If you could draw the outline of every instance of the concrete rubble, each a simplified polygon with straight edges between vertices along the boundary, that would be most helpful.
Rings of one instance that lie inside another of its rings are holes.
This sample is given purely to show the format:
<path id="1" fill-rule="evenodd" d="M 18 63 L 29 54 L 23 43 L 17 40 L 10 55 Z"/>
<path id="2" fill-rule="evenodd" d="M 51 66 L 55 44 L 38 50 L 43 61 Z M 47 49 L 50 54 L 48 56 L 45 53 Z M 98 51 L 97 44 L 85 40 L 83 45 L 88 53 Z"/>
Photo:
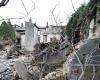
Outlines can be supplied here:
<path id="1" fill-rule="evenodd" d="M 49 55 L 51 54 L 47 55 L 45 55 L 49 53 L 49 52 L 47 53 L 47 50 L 45 50 L 34 56 L 33 54 L 28 52 L 28 53 L 26 52 L 25 54 L 15 55 L 17 54 L 13 54 L 9 55 L 14 57 L 8 58 L 9 51 L 4 50 L 0 50 L 0 80 L 67 80 L 68 76 L 71 74 L 71 70 L 72 70 L 70 66 L 71 61 L 72 63 L 73 58 L 73 54 L 75 54 L 73 50 L 73 48 L 70 43 L 66 40 L 60 44 L 59 52 L 55 54 Z M 80 48 L 83 44 L 86 45 L 86 44 L 89 45 L 88 42 L 91 40 L 89 39 L 87 40 L 85 40 L 85 43 L 84 41 L 79 43 L 79 44 L 81 46 L 79 46 L 75 46 L 75 49 L 79 51 L 77 52 L 80 52 Z M 92 47 L 94 46 L 91 46 L 90 45 L 89 50 Z M 41 78 L 41 72 L 43 76 Z M 85 49 L 85 50 L 90 51 L 86 49 L 88 49 L 88 48 Z M 84 53 L 84 51 L 83 51 L 80 53 Z M 91 39 L 92 41 L 95 39 Z M 91 45 L 94 44 L 92 43 L 91 43 Z M 75 76 L 74 77 L 75 79 Z"/>
<path id="2" fill-rule="evenodd" d="M 9 49 L 10 45 L 9 48 L 7 44 L 6 48 L 5 48 L 1 50 L 0 51 L 0 79 L 3 80 L 22 80 L 20 79 L 25 80 L 39 80 L 39 77 L 40 79 L 41 80 L 42 78 L 41 79 L 40 77 L 41 69 L 42 67 L 33 61 L 37 60 L 36 59 L 36 57 L 32 57 L 35 55 L 32 55 L 32 54 L 28 52 L 27 54 L 27 52 L 23 54 L 19 54 L 16 50 L 11 50 Z M 56 67 L 57 68 L 59 67 L 58 63 L 62 65 L 63 59 L 65 59 L 66 58 L 64 53 L 64 51 L 62 56 L 62 52 L 60 53 L 54 54 L 48 57 L 47 61 L 48 59 L 48 61 L 45 62 L 48 63 L 44 66 L 48 66 L 50 68 L 46 70 L 46 67 L 45 69 L 47 72 L 44 77 L 45 80 L 50 80 L 50 79 L 54 80 L 52 79 L 57 80 L 57 79 L 59 80 L 63 80 L 64 76 L 63 75 L 63 71 L 62 71 L 63 69 L 56 70 Z M 40 59 L 40 56 L 42 57 L 44 57 L 40 55 L 39 56 Z M 64 47 L 63 49 L 61 49 L 63 52 Z M 51 65 L 47 65 L 49 64 L 53 64 Z M 54 72 L 53 70 L 55 68 Z M 61 44 L 64 45 L 66 44 Z M 54 68 L 53 67 L 51 66 L 54 66 Z M 17 52 L 17 56 L 16 54 Z M 60 59 L 60 63 L 59 61 Z M 57 62 L 57 66 L 56 64 Z M 49 73 L 48 71 L 49 69 Z M 59 78 L 60 77 L 62 78 Z"/>
<path id="3" fill-rule="evenodd" d="M 35 78 L 32 78 L 33 76 L 29 74 L 24 64 L 19 61 L 16 61 L 14 65 L 15 70 L 20 78 L 24 80 L 33 80 Z"/>
<path id="4" fill-rule="evenodd" d="M 13 58 L 9 58 L 11 59 L 7 58 L 8 56 L 8 55 L 7 51 L 1 50 L 0 53 L 0 80 L 16 80 L 23 79 L 23 80 L 29 80 L 30 77 L 30 74 L 33 78 L 35 76 L 32 76 L 36 74 L 33 72 L 37 70 L 37 66 L 33 67 L 32 62 L 34 58 L 34 57 L 31 56 L 31 54 L 25 55 L 21 55 L 16 57 L 14 53 L 13 56 L 14 54 Z M 26 75 L 24 78 L 24 74 L 29 74 L 29 75 L 28 79 L 26 77 Z M 35 79 L 30 79 L 30 80 L 34 80 Z M 22 75 L 20 74 L 25 73 Z M 22 73 L 20 73 L 21 70 Z M 38 71 L 37 72 L 38 74 Z"/>
<path id="5" fill-rule="evenodd" d="M 60 69 L 54 71 L 50 73 L 45 76 L 44 80 L 64 80 L 64 78 L 62 68 L 58 68 Z"/>

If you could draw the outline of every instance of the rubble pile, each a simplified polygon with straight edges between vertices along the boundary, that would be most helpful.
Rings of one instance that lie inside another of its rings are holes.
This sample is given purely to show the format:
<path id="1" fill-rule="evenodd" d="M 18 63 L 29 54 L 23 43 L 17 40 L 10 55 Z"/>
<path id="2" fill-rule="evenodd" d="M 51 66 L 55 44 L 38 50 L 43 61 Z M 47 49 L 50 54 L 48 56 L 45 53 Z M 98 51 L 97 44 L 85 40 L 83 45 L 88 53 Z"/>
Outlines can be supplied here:
<path id="1" fill-rule="evenodd" d="M 64 78 L 62 68 L 58 68 L 60 69 L 57 69 L 54 71 L 46 75 L 44 79 L 43 77 L 43 80 L 64 80 Z"/>
<path id="2" fill-rule="evenodd" d="M 17 59 L 12 59 L 8 60 L 6 59 L 2 59 L 4 60 L 0 60 L 1 61 L 0 64 L 0 79 L 3 80 L 13 80 L 14 78 L 14 70 L 13 66 Z"/>
<path id="3" fill-rule="evenodd" d="M 14 46 L 6 44 L 8 45 L 4 46 L 3 47 L 0 51 L 0 79 L 3 80 L 21 80 L 19 79 L 26 80 L 38 80 L 44 78 L 46 80 L 63 80 L 63 78 L 64 78 L 62 69 L 57 70 L 57 68 L 62 67 L 63 63 L 63 60 L 64 62 L 66 58 L 66 54 L 63 52 L 64 46 L 62 50 L 62 45 L 60 49 L 55 52 L 57 53 L 51 53 L 48 51 L 44 49 L 44 50 L 39 53 L 35 55 L 32 55 L 32 54 L 28 52 L 28 53 L 26 52 L 22 54 L 21 54 L 17 51 L 15 50 Z M 43 75 L 43 77 L 41 77 L 41 72 Z M 66 46 L 69 48 L 71 47 Z M 60 51 L 61 48 L 61 53 Z M 65 45 L 64 43 L 63 45 Z M 42 57 L 42 61 L 41 59 Z M 36 62 L 37 61 L 39 62 Z"/>
<path id="4" fill-rule="evenodd" d="M 33 68 L 32 62 L 34 58 L 34 57 L 31 56 L 31 54 L 26 55 L 26 54 L 18 56 L 17 56 L 14 54 L 10 55 L 14 57 L 10 58 L 8 58 L 8 54 L 10 53 L 4 50 L 1 50 L 0 53 L 0 80 L 17 80 L 21 79 L 25 80 L 29 80 L 30 77 L 31 76 L 32 78 L 33 76 L 39 74 L 39 70 L 36 69 L 38 69 L 37 66 L 34 66 Z M 28 79 L 24 79 L 27 77 L 23 78 L 24 76 L 24 74 L 30 74 L 30 76 L 29 75 Z M 20 74 L 21 74 L 24 73 L 23 75 L 20 76 Z M 34 73 L 34 71 L 37 73 L 37 74 Z M 30 80 L 34 80 L 32 79 L 30 79 Z M 34 79 L 36 80 L 37 80 L 39 79 Z"/>
<path id="5" fill-rule="evenodd" d="M 97 51 L 100 51 L 99 48 L 98 39 L 92 38 L 94 39 L 88 39 L 84 41 L 79 43 L 75 48 L 77 52 L 75 52 L 72 45 L 66 40 L 59 44 L 59 48 L 56 51 L 56 53 L 49 52 L 47 48 L 44 49 L 44 50 L 37 54 L 32 54 L 32 52 L 25 52 L 25 54 L 16 55 L 16 53 L 19 54 L 17 51 L 12 50 L 6 50 L 4 49 L 0 50 L 0 79 L 3 80 L 68 80 L 69 77 L 70 78 L 70 73 L 71 75 L 72 71 L 77 72 L 76 67 L 73 68 L 73 64 L 76 62 L 75 57 L 76 59 L 75 55 L 76 53 L 79 57 L 79 59 L 84 59 L 80 57 L 80 55 L 85 53 L 88 54 L 95 45 L 96 47 L 96 43 L 98 44 L 97 49 Z M 71 76 L 72 78 L 76 79 L 77 77 L 78 76 L 72 75 Z M 86 47 L 81 47 L 84 45 Z M 7 47 L 6 49 L 8 49 Z M 10 59 L 9 57 L 10 55 Z M 90 47 L 87 47 L 88 46 Z M 89 52 L 86 52 L 87 51 Z M 98 53 L 99 55 L 99 52 Z"/>

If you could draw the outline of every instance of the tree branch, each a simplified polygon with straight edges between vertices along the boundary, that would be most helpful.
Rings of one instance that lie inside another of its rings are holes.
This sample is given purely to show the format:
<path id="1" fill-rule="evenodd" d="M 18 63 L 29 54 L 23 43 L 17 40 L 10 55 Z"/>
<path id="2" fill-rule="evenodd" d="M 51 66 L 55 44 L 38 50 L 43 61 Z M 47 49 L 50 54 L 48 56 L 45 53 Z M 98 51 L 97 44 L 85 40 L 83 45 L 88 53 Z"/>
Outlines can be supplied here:
<path id="1" fill-rule="evenodd" d="M 30 15 L 31 12 L 35 10 L 35 2 L 34 2 L 31 0 L 33 4 L 33 8 L 27 13 L 29 14 L 27 14 L 22 17 L 16 18 L 18 17 L 12 18 L 6 18 L 6 19 L 1 16 L 0 16 L 2 19 L 0 21 L 11 19 L 23 19 Z M 22 13 L 20 12 L 20 14 L 24 14 Z"/>
<path id="2" fill-rule="evenodd" d="M 55 17 L 54 12 L 54 11 L 57 7 L 59 4 L 60 6 L 60 2 L 56 4 L 52 10 L 50 8 L 50 11 L 56 24 L 57 25 L 58 25 L 57 22 L 57 17 Z"/>
<path id="3" fill-rule="evenodd" d="M 10 1 L 8 0 L 2 0 L 0 3 L 0 7 L 7 5 L 7 3 Z"/>

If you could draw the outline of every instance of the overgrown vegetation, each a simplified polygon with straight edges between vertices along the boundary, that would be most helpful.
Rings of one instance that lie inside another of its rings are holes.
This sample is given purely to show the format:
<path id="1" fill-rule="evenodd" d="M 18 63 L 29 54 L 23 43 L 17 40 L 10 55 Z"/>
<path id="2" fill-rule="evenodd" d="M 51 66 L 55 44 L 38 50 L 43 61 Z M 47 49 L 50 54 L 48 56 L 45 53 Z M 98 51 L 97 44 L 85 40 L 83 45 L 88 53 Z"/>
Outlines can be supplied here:
<path id="1" fill-rule="evenodd" d="M 34 54 L 37 54 L 44 50 L 47 46 L 48 47 L 49 44 L 47 43 L 37 43 L 36 45 L 35 43 L 34 49 L 35 47 Z"/>
<path id="2" fill-rule="evenodd" d="M 69 21 L 64 32 L 66 32 L 64 34 L 68 36 L 70 41 L 74 43 L 78 43 L 76 42 L 80 41 L 80 37 L 82 37 L 84 35 L 87 37 L 89 33 L 89 25 L 92 19 L 94 18 L 95 20 L 96 16 L 95 18 L 97 10 L 97 5 L 99 2 L 99 0 L 90 0 L 90 1 L 87 5 L 83 4 L 82 6 L 78 8 L 76 12 L 72 14 L 72 16 L 69 20 Z M 95 31 L 95 28 L 94 29 Z"/>
<path id="3" fill-rule="evenodd" d="M 35 50 L 34 49 L 34 54 L 41 53 L 39 52 L 43 51 L 46 47 L 50 53 L 52 53 L 58 50 L 59 46 L 59 42 L 55 39 L 50 42 L 46 43 L 38 43 L 34 46 Z"/>
<path id="4" fill-rule="evenodd" d="M 69 20 L 68 24 L 67 24 L 67 27 L 66 30 L 68 30 L 68 31 L 66 31 L 66 34 L 72 36 L 71 32 L 73 32 L 73 30 L 75 30 L 77 28 L 78 24 L 82 20 L 85 15 L 85 5 L 82 5 L 74 14 L 72 14 L 72 17 Z M 72 31 L 70 32 L 70 31 Z"/>
<path id="5" fill-rule="evenodd" d="M 3 21 L 0 27 L 0 40 L 13 42 L 14 43 L 16 39 L 15 31 L 10 21 L 7 22 L 7 23 L 4 21 Z"/>

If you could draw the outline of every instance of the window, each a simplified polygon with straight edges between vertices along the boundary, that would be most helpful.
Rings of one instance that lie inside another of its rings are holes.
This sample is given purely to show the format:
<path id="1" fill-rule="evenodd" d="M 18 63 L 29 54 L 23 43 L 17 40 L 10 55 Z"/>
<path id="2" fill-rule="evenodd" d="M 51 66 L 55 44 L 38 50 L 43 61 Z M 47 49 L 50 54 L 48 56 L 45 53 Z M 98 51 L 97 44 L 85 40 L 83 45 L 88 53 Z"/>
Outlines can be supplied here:
<path id="1" fill-rule="evenodd" d="M 43 35 L 43 42 L 46 43 L 47 41 L 47 35 Z"/>
<path id="2" fill-rule="evenodd" d="M 40 36 L 38 36 L 38 41 L 40 44 Z"/>

